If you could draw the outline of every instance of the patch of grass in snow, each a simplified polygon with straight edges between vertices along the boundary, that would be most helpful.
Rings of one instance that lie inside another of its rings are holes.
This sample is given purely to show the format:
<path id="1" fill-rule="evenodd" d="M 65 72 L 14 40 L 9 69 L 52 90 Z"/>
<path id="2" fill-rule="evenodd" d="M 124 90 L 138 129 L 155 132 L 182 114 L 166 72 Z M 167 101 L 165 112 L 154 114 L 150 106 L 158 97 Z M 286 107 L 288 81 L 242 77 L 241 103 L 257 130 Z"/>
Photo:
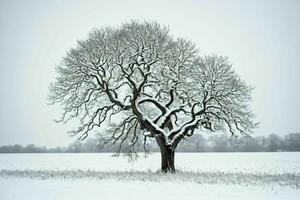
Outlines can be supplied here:
<path id="1" fill-rule="evenodd" d="M 121 181 L 142 181 L 157 182 L 161 181 L 182 182 L 195 182 L 199 184 L 223 184 L 232 185 L 230 184 L 239 185 L 274 185 L 285 186 L 300 190 L 300 173 L 271 174 L 263 173 L 242 173 L 208 172 L 196 172 L 178 171 L 172 174 L 164 174 L 166 173 L 147 171 L 148 172 L 140 171 L 115 171 L 73 170 L 0 170 L 0 177 L 5 178 L 13 177 L 39 179 L 45 180 L 50 179 L 95 179 L 100 180 L 111 179 Z"/>

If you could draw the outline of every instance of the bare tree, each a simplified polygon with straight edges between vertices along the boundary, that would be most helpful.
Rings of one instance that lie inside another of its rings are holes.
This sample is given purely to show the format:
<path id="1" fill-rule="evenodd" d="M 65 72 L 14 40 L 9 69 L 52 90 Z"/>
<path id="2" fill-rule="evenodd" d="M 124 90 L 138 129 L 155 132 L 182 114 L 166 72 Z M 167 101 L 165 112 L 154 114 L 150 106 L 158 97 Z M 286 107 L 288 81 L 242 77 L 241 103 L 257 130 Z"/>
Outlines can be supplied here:
<path id="1" fill-rule="evenodd" d="M 141 23 L 133 21 L 122 25 L 120 28 L 105 28 L 92 31 L 87 40 L 79 41 L 76 48 L 70 50 L 57 68 L 58 77 L 50 87 L 49 101 L 54 104 L 59 103 L 63 107 L 64 111 L 60 120 L 66 122 L 72 119 L 78 119 L 79 127 L 71 133 L 78 136 L 83 141 L 91 131 L 99 131 L 100 126 L 111 127 L 102 135 L 106 142 L 117 143 L 121 148 L 125 145 L 128 153 L 135 152 L 139 140 L 143 139 L 145 151 L 148 138 L 153 138 L 157 143 L 161 152 L 161 169 L 165 172 L 175 172 L 174 159 L 174 153 L 178 144 L 183 138 L 192 136 L 195 129 L 215 131 L 227 131 L 234 136 L 248 134 L 256 125 L 253 121 L 253 115 L 248 107 L 252 89 L 239 78 L 226 58 L 214 55 L 212 56 L 200 57 L 195 45 L 189 41 L 180 38 L 174 39 L 169 33 L 167 28 L 156 23 Z"/>

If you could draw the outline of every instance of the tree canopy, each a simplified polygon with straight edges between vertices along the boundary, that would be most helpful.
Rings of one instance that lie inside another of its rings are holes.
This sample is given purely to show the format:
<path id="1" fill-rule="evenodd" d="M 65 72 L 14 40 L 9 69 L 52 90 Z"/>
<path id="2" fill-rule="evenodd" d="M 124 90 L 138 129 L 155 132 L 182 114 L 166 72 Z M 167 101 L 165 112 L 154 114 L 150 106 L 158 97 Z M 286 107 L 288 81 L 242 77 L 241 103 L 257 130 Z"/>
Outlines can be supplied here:
<path id="1" fill-rule="evenodd" d="M 155 138 L 162 152 L 174 151 L 177 145 L 183 138 L 192 136 L 195 129 L 228 132 L 233 136 L 250 134 L 257 124 L 253 121 L 254 116 L 249 107 L 251 96 L 252 88 L 243 81 L 234 71 L 232 66 L 226 57 L 214 55 L 204 56 L 200 55 L 195 45 L 190 41 L 180 38 L 175 38 L 170 35 L 168 28 L 155 22 L 141 22 L 132 21 L 117 28 L 108 27 L 93 30 L 86 40 L 78 41 L 77 46 L 69 51 L 57 67 L 58 75 L 55 82 L 51 83 L 49 99 L 51 103 L 61 105 L 63 109 L 62 117 L 58 121 L 66 122 L 72 119 L 78 119 L 79 127 L 71 132 L 82 140 L 94 131 L 98 132 L 100 127 L 110 127 L 109 131 L 102 133 L 104 139 L 109 142 L 118 142 L 119 146 L 126 145 L 128 152 L 135 152 L 135 146 L 141 138 L 146 142 L 149 137 Z"/>

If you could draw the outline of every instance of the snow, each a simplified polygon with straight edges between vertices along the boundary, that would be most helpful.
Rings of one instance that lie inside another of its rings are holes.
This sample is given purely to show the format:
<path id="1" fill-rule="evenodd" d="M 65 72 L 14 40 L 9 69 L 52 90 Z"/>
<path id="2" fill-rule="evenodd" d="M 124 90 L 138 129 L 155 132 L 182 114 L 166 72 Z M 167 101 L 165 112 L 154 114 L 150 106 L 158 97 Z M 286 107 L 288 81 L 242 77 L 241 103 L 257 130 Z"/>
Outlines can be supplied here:
<path id="1" fill-rule="evenodd" d="M 160 153 L 153 153 L 145 158 L 143 153 L 139 154 L 139 157 L 136 161 L 128 162 L 128 158 L 124 156 L 113 157 L 111 153 L 103 153 L 99 154 L 95 153 L 83 154 L 85 153 L 73 154 L 69 154 L 0 154 L 0 170 L 23 170 L 27 169 L 36 170 L 77 170 L 116 171 L 150 171 L 148 170 L 155 171 L 159 170 L 160 164 Z M 288 152 L 266 153 L 260 152 L 262 153 L 175 153 L 175 162 L 176 168 L 183 171 L 220 172 L 266 173 L 270 174 L 289 173 L 300 173 L 300 152 Z"/>
<path id="2" fill-rule="evenodd" d="M 88 199 L 128 199 L 132 200 L 139 199 L 147 200 L 160 199 L 225 199 L 299 199 L 300 193 L 300 152 L 280 152 L 276 153 L 177 153 L 175 163 L 178 170 L 177 174 L 162 174 L 158 172 L 160 163 L 160 155 L 156 152 L 145 159 L 141 153 L 139 160 L 129 163 L 127 157 L 112 157 L 112 154 L 0 154 L 0 199 L 10 200 L 61 199 L 67 200 Z"/>
<path id="3" fill-rule="evenodd" d="M 163 117 L 162 115 L 157 123 L 157 126 L 160 127 L 165 121 L 166 120 L 166 116 L 164 114 Z"/>
<path id="4" fill-rule="evenodd" d="M 298 199 L 300 195 L 300 190 L 295 190 L 288 188 L 268 188 L 253 186 L 246 187 L 237 185 L 225 185 L 219 184 L 217 185 L 188 183 L 182 184 L 178 182 L 154 182 L 132 181 L 128 182 L 108 180 L 103 181 L 91 180 L 59 180 L 55 179 L 46 181 L 33 179 L 23 179 L 12 178 L 8 179 L 0 179 L 0 199 L 11 200 L 65 200 L 80 200 L 85 199 L 92 200 L 96 199 L 115 200 L 119 199 L 138 200 L 142 199 L 145 200 L 166 199 L 179 200 L 191 200 L 198 199 L 213 200 L 217 199 L 228 200 L 241 199 L 246 200 L 250 199 L 263 200 L 275 200 L 284 199 L 289 200 Z"/>
<path id="5" fill-rule="evenodd" d="M 150 171 L 146 172 L 136 171 L 94 171 L 90 170 L 86 171 L 80 170 L 0 170 L 0 177 L 5 178 L 26 178 L 46 180 L 59 179 L 69 179 L 76 180 L 74 179 L 106 180 L 110 180 L 135 181 L 160 182 L 177 182 L 186 183 L 209 184 L 243 185 L 244 186 L 252 185 L 271 186 L 291 187 L 290 188 L 300 189 L 300 174 L 278 174 L 276 175 L 260 173 L 235 173 L 213 172 L 188 172 L 178 171 L 174 174 L 166 174 L 159 172 L 154 172 Z"/>

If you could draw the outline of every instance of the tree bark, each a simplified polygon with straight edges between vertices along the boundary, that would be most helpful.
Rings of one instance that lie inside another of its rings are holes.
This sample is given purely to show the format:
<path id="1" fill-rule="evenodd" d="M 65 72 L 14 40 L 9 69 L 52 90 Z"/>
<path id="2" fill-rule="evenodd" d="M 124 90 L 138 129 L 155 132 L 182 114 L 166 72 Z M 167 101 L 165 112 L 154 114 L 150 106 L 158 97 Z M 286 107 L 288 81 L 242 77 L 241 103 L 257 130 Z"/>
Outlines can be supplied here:
<path id="1" fill-rule="evenodd" d="M 170 145 L 166 146 L 164 147 L 166 148 L 161 149 L 161 168 L 162 172 L 166 173 L 169 172 L 174 173 L 175 171 L 174 156 L 175 152 Z"/>
<path id="2" fill-rule="evenodd" d="M 175 156 L 175 149 L 173 149 L 171 145 L 160 144 L 159 147 L 160 147 L 161 155 L 161 171 L 165 173 L 169 172 L 174 173 L 175 171 L 175 166 L 174 162 Z"/>

